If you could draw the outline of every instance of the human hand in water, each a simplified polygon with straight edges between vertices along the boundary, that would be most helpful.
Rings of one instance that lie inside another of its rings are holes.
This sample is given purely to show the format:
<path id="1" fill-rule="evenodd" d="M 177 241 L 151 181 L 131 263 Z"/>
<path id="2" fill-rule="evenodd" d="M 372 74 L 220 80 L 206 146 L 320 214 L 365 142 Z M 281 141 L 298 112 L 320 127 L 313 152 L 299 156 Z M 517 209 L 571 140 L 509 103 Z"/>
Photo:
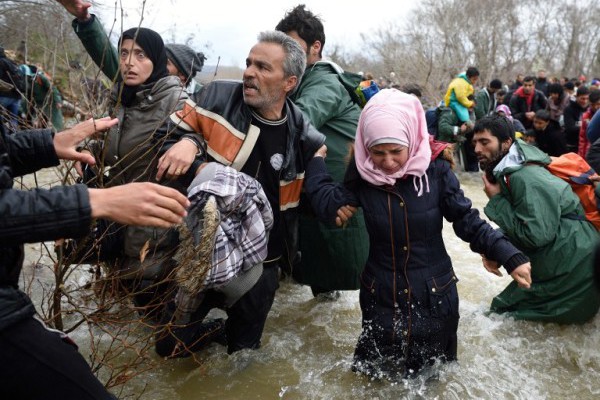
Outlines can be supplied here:
<path id="1" fill-rule="evenodd" d="M 347 205 L 339 208 L 337 212 L 336 223 L 337 227 L 345 227 L 348 222 L 357 210 L 357 208 L 349 205 Z"/>
<path id="2" fill-rule="evenodd" d="M 522 288 L 529 289 L 531 285 L 532 281 L 531 276 L 531 264 L 528 262 L 518 266 L 511 274 L 512 278 L 517 282 L 518 286 Z"/>
<path id="3" fill-rule="evenodd" d="M 485 174 L 482 177 L 482 178 L 484 185 L 484 189 L 483 189 L 486 194 L 488 198 L 490 198 L 500 193 L 500 184 L 498 183 L 491 183 L 487 178 Z"/>

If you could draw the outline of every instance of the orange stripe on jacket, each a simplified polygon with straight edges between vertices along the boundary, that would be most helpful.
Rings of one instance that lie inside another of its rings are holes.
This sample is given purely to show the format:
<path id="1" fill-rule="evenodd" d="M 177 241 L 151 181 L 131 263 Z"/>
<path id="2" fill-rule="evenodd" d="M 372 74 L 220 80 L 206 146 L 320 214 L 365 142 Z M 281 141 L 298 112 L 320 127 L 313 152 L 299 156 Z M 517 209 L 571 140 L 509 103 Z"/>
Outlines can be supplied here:
<path id="1" fill-rule="evenodd" d="M 216 153 L 225 159 L 220 161 L 226 161 L 228 166 L 232 163 L 241 149 L 244 140 L 231 132 L 230 128 L 225 126 L 222 122 L 215 118 L 201 113 L 191 104 L 185 102 L 184 108 L 176 113 L 178 117 L 194 131 L 201 134 L 204 138 L 209 148 L 209 153 Z"/>
<path id="2" fill-rule="evenodd" d="M 289 182 L 285 181 L 280 181 L 280 208 L 282 211 L 287 209 L 296 207 L 299 205 L 300 197 L 304 179 L 304 173 L 297 175 L 297 179 Z"/>

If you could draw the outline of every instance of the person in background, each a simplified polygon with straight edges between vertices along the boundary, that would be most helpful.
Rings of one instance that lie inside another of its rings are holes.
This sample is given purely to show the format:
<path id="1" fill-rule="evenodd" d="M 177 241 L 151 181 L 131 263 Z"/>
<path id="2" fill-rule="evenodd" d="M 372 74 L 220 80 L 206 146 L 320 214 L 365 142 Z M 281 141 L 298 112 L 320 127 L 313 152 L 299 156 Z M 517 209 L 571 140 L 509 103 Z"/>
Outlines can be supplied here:
<path id="1" fill-rule="evenodd" d="M 588 125 L 593 117 L 600 108 L 600 90 L 591 90 L 589 96 L 589 106 L 587 110 L 582 114 L 581 121 L 581 125 L 579 135 L 578 153 L 581 157 L 586 158 L 589 149 L 591 144 L 588 139 L 586 134 Z"/>
<path id="2" fill-rule="evenodd" d="M 580 87 L 577 92 L 575 101 L 570 101 L 570 104 L 564 109 L 564 134 L 566 138 L 566 144 L 569 152 L 578 152 L 579 134 L 582 124 L 582 116 L 588 107 L 589 105 L 589 100 L 590 90 L 586 87 Z"/>
<path id="3" fill-rule="evenodd" d="M 493 79 L 486 88 L 481 89 L 475 96 L 475 109 L 474 111 L 476 119 L 479 119 L 494 112 L 497 104 L 501 104 L 502 103 L 497 103 L 496 94 L 502 87 L 502 82 L 498 79 Z"/>
<path id="4" fill-rule="evenodd" d="M 511 97 L 509 107 L 510 107 L 513 118 L 520 120 L 526 129 L 530 129 L 533 125 L 533 121 L 536 111 L 546 109 L 547 104 L 547 100 L 544 94 L 535 88 L 535 77 L 531 76 L 526 76 L 521 87 L 517 89 Z"/>
<path id="5" fill-rule="evenodd" d="M 315 210 L 323 220 L 335 220 L 340 225 L 350 217 L 357 206 L 363 207 L 371 244 L 369 256 L 361 276 L 360 303 L 362 315 L 362 331 L 354 353 L 353 370 L 375 377 L 414 377 L 437 360 L 442 362 L 457 360 L 457 334 L 459 317 L 458 280 L 442 238 L 443 218 L 453 224 L 454 232 L 487 260 L 493 260 L 503 265 L 515 280 L 525 288 L 529 287 L 529 263 L 527 258 L 511 244 L 501 231 L 495 230 L 481 218 L 469 199 L 464 197 L 460 184 L 450 166 L 446 143 L 430 141 L 423 108 L 417 98 L 393 89 L 386 89 L 376 94 L 362 111 L 357 131 L 354 157 L 349 164 L 344 185 L 336 184 L 327 172 L 324 160 L 316 159 L 307 170 L 306 190 Z"/>
<path id="6" fill-rule="evenodd" d="M 466 72 L 460 74 L 451 81 L 444 98 L 445 106 L 451 108 L 456 114 L 460 122 L 464 123 L 470 120 L 469 112 L 474 108 L 475 104 L 473 96 L 474 94 L 474 86 L 478 80 L 480 74 L 477 68 L 473 67 L 469 67 Z"/>
<path id="7" fill-rule="evenodd" d="M 484 190 L 489 200 L 484 209 L 485 213 L 531 260 L 531 289 L 525 289 L 512 282 L 492 300 L 491 310 L 498 313 L 506 313 L 514 318 L 563 324 L 578 324 L 586 322 L 596 314 L 600 305 L 600 293 L 593 283 L 593 253 L 600 237 L 593 224 L 586 220 L 580 200 L 568 183 L 550 173 L 544 166 L 550 163 L 550 157 L 539 149 L 514 138 L 514 131 L 509 121 L 502 116 L 485 117 L 475 124 L 473 141 L 484 175 Z"/>
<path id="8" fill-rule="evenodd" d="M 165 227 L 181 223 L 189 203 L 185 196 L 173 189 L 150 183 L 135 183 L 104 189 L 89 189 L 85 185 L 57 186 L 50 189 L 17 190 L 12 188 L 14 178 L 33 172 L 45 167 L 57 166 L 60 159 L 94 163 L 94 158 L 76 151 L 76 146 L 87 137 L 116 125 L 117 119 L 104 118 L 96 120 L 88 120 L 60 133 L 47 129 L 21 131 L 9 136 L 0 123 L 0 212 L 3 217 L 0 221 L 0 380 L 3 397 L 9 399 L 62 399 L 66 400 L 115 399 L 94 375 L 83 357 L 78 353 L 76 344 L 63 333 L 46 327 L 36 313 L 34 306 L 28 296 L 17 287 L 24 259 L 23 244 L 54 240 L 65 237 L 82 237 L 90 231 L 93 218 L 104 218 L 124 224 Z"/>
<path id="9" fill-rule="evenodd" d="M 570 103 L 570 97 L 565 93 L 563 88 L 560 84 L 556 83 L 552 83 L 548 85 L 548 90 L 549 96 L 547 104 L 547 110 L 549 111 L 551 120 L 556 122 L 560 127 L 564 126 L 564 120 L 563 115 L 564 111 Z"/>

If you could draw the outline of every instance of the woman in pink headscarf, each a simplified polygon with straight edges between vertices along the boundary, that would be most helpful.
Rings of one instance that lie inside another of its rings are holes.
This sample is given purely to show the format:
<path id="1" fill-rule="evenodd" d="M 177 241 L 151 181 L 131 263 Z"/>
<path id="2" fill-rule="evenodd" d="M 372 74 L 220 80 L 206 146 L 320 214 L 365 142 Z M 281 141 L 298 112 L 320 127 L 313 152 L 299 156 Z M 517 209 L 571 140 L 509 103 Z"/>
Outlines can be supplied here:
<path id="1" fill-rule="evenodd" d="M 503 265 L 518 283 L 528 288 L 530 282 L 528 258 L 511 244 L 505 236 L 479 217 L 479 213 L 464 195 L 448 161 L 438 154 L 444 154 L 435 142 L 430 142 L 423 109 L 417 98 L 394 89 L 385 89 L 376 94 L 367 104 L 360 117 L 356 136 L 355 155 L 348 168 L 344 186 L 336 185 L 328 175 L 323 160 L 317 156 L 308 166 L 306 188 L 315 210 L 321 219 L 342 223 L 351 209 L 347 205 L 362 206 L 370 240 L 369 256 L 361 277 L 360 301 L 363 327 L 354 355 L 353 369 L 376 377 L 414 376 L 425 366 L 456 359 L 459 312 L 456 284 L 458 280 L 445 247 L 442 235 L 443 218 L 451 222 L 457 235 L 470 244 L 472 250 L 483 255 L 485 268 L 499 275 L 488 259 Z"/>

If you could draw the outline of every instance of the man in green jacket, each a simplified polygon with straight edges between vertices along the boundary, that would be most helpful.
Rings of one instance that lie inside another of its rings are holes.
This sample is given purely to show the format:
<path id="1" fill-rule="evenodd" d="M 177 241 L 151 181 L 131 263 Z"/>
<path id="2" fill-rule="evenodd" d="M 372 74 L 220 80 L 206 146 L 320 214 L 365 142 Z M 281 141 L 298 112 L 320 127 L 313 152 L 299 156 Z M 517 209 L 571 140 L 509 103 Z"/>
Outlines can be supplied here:
<path id="1" fill-rule="evenodd" d="M 275 29 L 284 32 L 297 41 L 307 53 L 307 67 L 298 88 L 291 98 L 315 127 L 326 136 L 327 154 L 326 164 L 333 178 L 338 182 L 342 182 L 346 168 L 350 147 L 353 142 L 361 109 L 352 99 L 348 91 L 339 79 L 344 70 L 334 63 L 322 60 L 322 52 L 325 42 L 325 37 L 323 25 L 319 18 L 306 9 L 304 5 L 299 5 L 287 13 Z M 359 278 L 368 254 L 368 237 L 362 215 L 351 220 L 346 228 L 342 229 L 319 222 L 309 209 L 305 211 L 300 220 L 300 239 L 301 261 L 294 269 L 293 277 L 300 282 L 311 286 L 313 294 L 326 293 L 336 296 L 335 290 L 354 290 L 360 287 Z"/>
<path id="2" fill-rule="evenodd" d="M 497 103 L 496 98 L 496 94 L 502 87 L 502 82 L 498 79 L 493 79 L 488 86 L 478 91 L 475 97 L 475 107 L 474 111 L 476 120 L 478 120 L 486 116 L 491 114 L 495 111 Z"/>
<path id="3" fill-rule="evenodd" d="M 486 194 L 490 200 L 484 209 L 486 215 L 500 227 L 515 245 L 530 258 L 532 269 L 532 284 L 530 289 L 521 289 L 510 283 L 506 289 L 493 299 L 491 306 L 492 311 L 509 314 L 515 318 L 565 324 L 586 322 L 594 316 L 600 307 L 600 293 L 594 284 L 593 257 L 599 236 L 594 226 L 586 219 L 579 199 L 568 183 L 550 173 L 544 166 L 550 163 L 550 157 L 539 149 L 514 138 L 514 129 L 505 117 L 488 115 L 475 124 L 473 142 L 481 167 L 485 171 L 484 182 Z"/>
<path id="4" fill-rule="evenodd" d="M 479 168 L 473 148 L 470 142 L 472 135 L 473 122 L 469 120 L 466 122 L 461 122 L 454 110 L 449 107 L 440 106 L 439 111 L 437 137 L 438 140 L 450 143 L 456 143 L 458 147 L 456 150 L 460 159 L 459 162 L 465 171 L 474 172 L 478 172 Z"/>

